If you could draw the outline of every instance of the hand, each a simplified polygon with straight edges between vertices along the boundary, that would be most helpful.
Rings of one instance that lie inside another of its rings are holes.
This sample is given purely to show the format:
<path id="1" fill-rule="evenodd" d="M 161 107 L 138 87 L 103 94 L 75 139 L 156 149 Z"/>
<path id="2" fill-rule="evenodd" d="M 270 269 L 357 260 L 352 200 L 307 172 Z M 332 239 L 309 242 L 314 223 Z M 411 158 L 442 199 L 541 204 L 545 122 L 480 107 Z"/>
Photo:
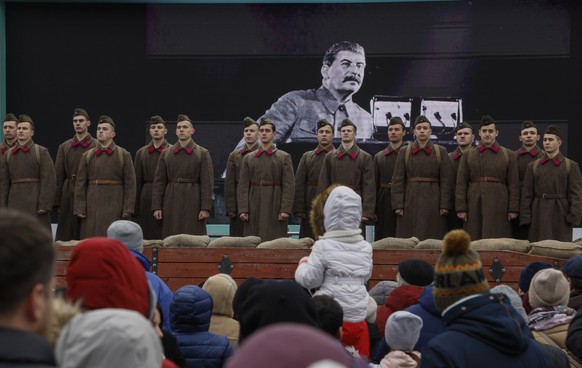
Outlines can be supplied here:
<path id="1" fill-rule="evenodd" d="M 511 221 L 517 218 L 518 217 L 518 213 L 513 212 L 509 212 L 507 217 L 509 222 L 510 221 Z"/>
<path id="2" fill-rule="evenodd" d="M 249 221 L 249 216 L 247 212 L 244 212 L 240 214 L 239 217 L 242 221 L 247 222 Z"/>
<path id="3" fill-rule="evenodd" d="M 280 212 L 278 217 L 278 221 L 283 222 L 288 220 L 289 216 L 289 214 L 284 212 Z"/>
<path id="4" fill-rule="evenodd" d="M 308 256 L 305 256 L 301 258 L 299 262 L 299 264 L 303 263 L 307 263 L 308 259 Z"/>
<path id="5" fill-rule="evenodd" d="M 306 218 L 306 214 L 303 212 L 299 212 L 295 214 L 296 216 L 301 218 L 304 219 Z"/>
<path id="6" fill-rule="evenodd" d="M 467 216 L 467 212 L 465 211 L 460 211 L 458 212 L 457 213 L 457 217 L 465 222 L 469 221 L 468 220 Z"/>
<path id="7" fill-rule="evenodd" d="M 131 219 L 131 213 L 122 213 L 122 218 L 126 220 Z"/>
<path id="8" fill-rule="evenodd" d="M 199 213 L 198 218 L 200 221 L 204 220 L 209 217 L 209 211 L 205 210 L 201 210 Z"/>
<path id="9" fill-rule="evenodd" d="M 157 220 L 162 220 L 163 217 L 162 210 L 155 210 L 153 213 L 154 218 Z"/>
<path id="10" fill-rule="evenodd" d="M 403 216 L 404 214 L 404 210 L 402 209 L 397 209 L 393 211 L 399 216 Z"/>
<path id="11" fill-rule="evenodd" d="M 47 210 L 38 209 L 37 212 L 38 215 L 43 215 L 47 213 Z"/>
<path id="12" fill-rule="evenodd" d="M 449 210 L 447 209 L 440 209 L 440 216 L 444 216 L 448 214 L 449 212 Z"/>
<path id="13" fill-rule="evenodd" d="M 369 218 L 364 216 L 361 218 L 361 222 L 363 223 L 369 221 Z"/>
<path id="14" fill-rule="evenodd" d="M 235 218 L 236 216 L 236 212 L 231 211 L 227 213 L 227 216 L 230 218 Z"/>
<path id="15" fill-rule="evenodd" d="M 58 215 L 59 214 L 61 213 L 61 208 L 57 206 L 55 206 L 54 209 Z"/>
<path id="16" fill-rule="evenodd" d="M 85 219 L 87 217 L 85 216 L 87 215 L 83 214 L 80 213 L 76 215 L 77 217 L 81 219 Z"/>

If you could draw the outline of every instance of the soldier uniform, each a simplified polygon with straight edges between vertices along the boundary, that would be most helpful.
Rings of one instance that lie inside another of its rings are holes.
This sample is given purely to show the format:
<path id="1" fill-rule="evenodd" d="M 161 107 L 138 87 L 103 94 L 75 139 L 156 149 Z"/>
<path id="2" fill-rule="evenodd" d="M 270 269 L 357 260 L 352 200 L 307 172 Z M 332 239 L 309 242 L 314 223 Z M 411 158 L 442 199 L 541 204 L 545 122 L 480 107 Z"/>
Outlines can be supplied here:
<path id="1" fill-rule="evenodd" d="M 5 137 L 4 141 L 0 145 L 0 174 L 2 171 L 2 167 L 4 163 L 5 159 L 5 153 L 16 144 L 16 137 L 14 137 L 14 141 L 11 143 L 8 142 Z M 3 125 L 7 122 L 14 122 L 14 133 L 16 133 L 16 123 L 18 120 L 14 114 L 8 113 L 3 120 Z M 2 187 L 0 184 L 0 199 L 4 197 L 3 196 L 2 191 Z M 1 200 L 0 201 L 0 207 L 1 209 L 4 205 Z"/>
<path id="2" fill-rule="evenodd" d="M 31 139 L 22 146 L 17 141 L 13 147 L 4 153 L 5 162 L 2 166 L 1 182 L 2 186 L 2 202 L 5 207 L 21 210 L 35 216 L 50 230 L 51 226 L 50 212 L 53 206 L 56 187 L 56 180 L 54 164 L 48 151 L 45 147 L 36 144 Z M 30 122 L 31 130 L 34 131 L 34 124 L 29 115 L 19 115 L 18 124 Z M 41 215 L 37 211 L 45 211 Z"/>
<path id="3" fill-rule="evenodd" d="M 75 136 L 63 143 L 59 146 L 55 164 L 56 176 L 56 192 L 54 206 L 59 208 L 58 225 L 55 239 L 65 241 L 81 238 L 80 232 L 81 232 L 80 220 L 74 214 L 74 205 L 75 183 L 80 161 L 83 154 L 96 146 L 97 142 L 88 132 L 84 139 L 80 141 Z M 81 116 L 89 120 L 88 113 L 83 109 L 77 108 L 74 112 L 74 117 Z"/>
<path id="4" fill-rule="evenodd" d="M 135 163 L 134 163 L 136 179 L 136 203 L 134 215 L 139 218 L 139 222 L 143 232 L 144 239 L 162 239 L 162 221 L 154 219 L 152 205 L 152 194 L 154 177 L 159 159 L 163 152 L 170 145 L 164 138 L 162 142 L 159 146 L 155 146 L 153 140 L 138 150 L 135 156 Z M 158 115 L 150 117 L 150 124 L 165 124 L 165 121 Z"/>

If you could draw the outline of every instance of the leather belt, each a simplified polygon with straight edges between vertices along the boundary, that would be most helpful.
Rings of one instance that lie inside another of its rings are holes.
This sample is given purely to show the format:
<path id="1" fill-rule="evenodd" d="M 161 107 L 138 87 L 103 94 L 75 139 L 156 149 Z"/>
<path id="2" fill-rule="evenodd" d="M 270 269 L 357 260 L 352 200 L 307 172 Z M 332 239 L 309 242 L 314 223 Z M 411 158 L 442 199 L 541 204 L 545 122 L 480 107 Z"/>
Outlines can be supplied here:
<path id="1" fill-rule="evenodd" d="M 19 179 L 16 179 L 11 181 L 11 184 L 30 183 L 38 183 L 40 182 L 40 178 L 23 178 Z"/>
<path id="2" fill-rule="evenodd" d="M 199 183 L 201 182 L 197 179 L 181 178 L 175 178 L 177 179 L 172 179 L 168 181 L 171 183 Z"/>
<path id="3" fill-rule="evenodd" d="M 439 178 L 431 177 L 409 177 L 411 178 L 407 178 L 407 182 L 422 182 L 439 183 Z"/>
<path id="4" fill-rule="evenodd" d="M 346 186 L 350 188 L 355 191 L 361 190 L 361 186 L 359 185 L 344 185 Z M 341 184 L 343 185 L 345 184 Z"/>
<path id="5" fill-rule="evenodd" d="M 318 185 L 318 181 L 312 180 L 314 181 L 308 181 L 307 184 L 308 187 L 317 187 Z"/>
<path id="6" fill-rule="evenodd" d="M 536 198 L 539 199 L 564 199 L 568 197 L 564 194 L 544 194 L 546 193 L 540 195 L 536 195 Z"/>
<path id="7" fill-rule="evenodd" d="M 123 181 L 119 180 L 95 179 L 97 180 L 90 180 L 89 179 L 88 184 L 93 185 L 122 185 L 123 183 Z"/>
<path id="8" fill-rule="evenodd" d="M 501 184 L 505 185 L 506 184 L 505 180 L 499 178 L 493 177 L 478 177 L 471 180 L 470 183 L 471 184 L 482 182 L 489 182 Z"/>
<path id="9" fill-rule="evenodd" d="M 281 182 L 279 181 L 273 181 L 262 180 L 258 181 L 253 181 L 250 183 L 254 186 L 281 186 Z"/>
<path id="10" fill-rule="evenodd" d="M 392 183 L 390 182 L 380 182 L 380 188 L 390 188 L 392 187 Z"/>

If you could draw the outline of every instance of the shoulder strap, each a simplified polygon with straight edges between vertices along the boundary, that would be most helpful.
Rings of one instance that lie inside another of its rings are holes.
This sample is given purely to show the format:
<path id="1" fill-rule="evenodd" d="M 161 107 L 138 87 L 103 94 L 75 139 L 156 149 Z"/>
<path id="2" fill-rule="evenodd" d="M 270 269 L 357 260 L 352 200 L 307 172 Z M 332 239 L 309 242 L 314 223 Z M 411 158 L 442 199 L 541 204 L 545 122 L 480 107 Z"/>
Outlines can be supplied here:
<path id="1" fill-rule="evenodd" d="M 532 170 L 534 175 L 535 176 L 537 168 L 539 167 L 540 161 L 542 159 L 538 159 L 534 162 Z"/>
<path id="2" fill-rule="evenodd" d="M 5 154 L 6 154 L 6 161 L 7 163 L 9 159 L 12 155 L 12 152 L 13 148 L 11 146 L 11 148 L 7 150 Z"/>
<path id="3" fill-rule="evenodd" d="M 441 155 L 440 146 L 438 145 L 434 145 L 435 149 L 436 159 L 437 157 L 437 162 L 440 166 L 441 160 Z"/>
<path id="4" fill-rule="evenodd" d="M 507 151 L 507 149 L 505 149 L 505 147 L 500 146 L 500 148 L 504 156 L 506 163 L 507 164 L 509 164 L 509 155 Z"/>
<path id="5" fill-rule="evenodd" d="M 122 150 L 119 146 L 117 148 L 118 152 L 118 156 L 122 169 L 124 165 L 124 159 Z"/>
<path id="6" fill-rule="evenodd" d="M 565 158 L 565 166 L 568 174 L 570 173 L 571 167 L 571 160 L 570 160 L 567 158 Z"/>
<path id="7" fill-rule="evenodd" d="M 92 156 L 96 149 L 97 148 L 91 148 L 88 152 L 87 150 L 87 154 L 86 161 L 87 165 L 88 165 Z"/>
<path id="8" fill-rule="evenodd" d="M 40 150 L 38 145 L 36 144 L 34 144 L 35 154 L 37 162 L 38 163 L 40 163 Z"/>
<path id="9" fill-rule="evenodd" d="M 411 149 L 411 145 L 413 144 L 409 144 L 406 146 L 405 157 L 405 165 L 407 165 L 409 160 Z"/>

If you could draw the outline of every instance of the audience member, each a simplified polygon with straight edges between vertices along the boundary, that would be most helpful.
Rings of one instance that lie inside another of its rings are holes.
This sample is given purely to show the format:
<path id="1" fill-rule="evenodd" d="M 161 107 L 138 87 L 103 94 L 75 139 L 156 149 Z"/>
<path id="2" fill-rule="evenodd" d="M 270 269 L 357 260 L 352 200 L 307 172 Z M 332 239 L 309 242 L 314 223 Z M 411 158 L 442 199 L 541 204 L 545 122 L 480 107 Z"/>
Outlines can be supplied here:
<path id="1" fill-rule="evenodd" d="M 317 317 L 317 312 L 313 301 L 309 294 L 296 282 L 289 280 L 268 280 L 248 279 L 238 290 L 244 292 L 240 297 L 238 307 L 234 306 L 236 312 L 238 308 L 238 315 L 240 327 L 239 345 L 244 344 L 244 340 L 255 332 L 269 325 L 284 322 L 304 324 L 318 328 Z M 246 282 L 251 285 L 244 286 Z"/>
<path id="2" fill-rule="evenodd" d="M 519 292 L 521 293 L 522 303 L 527 315 L 533 309 L 529 304 L 529 296 L 528 292 L 530 287 L 531 280 L 536 273 L 541 270 L 548 268 L 552 268 L 552 265 L 549 263 L 541 261 L 534 261 L 526 266 L 521 272 L 518 285 L 519 285 Z"/>
<path id="3" fill-rule="evenodd" d="M 170 330 L 169 315 L 169 307 L 173 297 L 173 293 L 161 278 L 151 272 L 151 262 L 142 254 L 143 250 L 143 234 L 140 225 L 134 222 L 126 220 L 119 220 L 112 223 L 107 230 L 107 236 L 122 243 L 139 262 L 145 271 L 146 277 L 156 295 L 157 304 L 161 307 L 163 318 L 162 323 L 162 328 L 168 331 Z"/>
<path id="4" fill-rule="evenodd" d="M 532 279 L 529 291 L 529 301 L 533 309 L 529 314 L 529 326 L 533 333 L 535 339 L 541 343 L 548 344 L 547 338 L 549 338 L 562 349 L 566 349 L 566 336 L 570 321 L 574 318 L 576 311 L 567 307 L 569 295 L 569 288 L 568 283 L 561 271 L 551 268 L 538 271 Z"/>
<path id="5" fill-rule="evenodd" d="M 345 367 L 359 368 L 368 367 L 365 363 L 349 355 L 337 340 L 313 326 L 291 323 L 282 323 L 266 327 L 249 338 L 226 364 L 226 368 L 271 367 L 285 368 L 332 367 L 338 368 Z"/>
<path id="6" fill-rule="evenodd" d="M 423 320 L 418 316 L 405 311 L 397 311 L 388 318 L 384 335 L 387 343 L 390 347 L 390 351 L 382 360 L 380 364 L 381 368 L 401 368 L 406 367 L 414 368 L 420 365 L 420 353 L 414 350 L 416 344 L 419 338 L 420 332 L 423 325 Z"/>
<path id="7" fill-rule="evenodd" d="M 362 204 L 360 196 L 347 186 L 330 186 L 314 199 L 310 216 L 314 233 L 321 238 L 313 246 L 310 256 L 301 259 L 295 273 L 295 280 L 305 288 L 319 288 L 315 294 L 333 296 L 342 307 L 344 314 L 342 341 L 347 346 L 353 345 L 361 355 L 370 356 L 370 342 L 366 318 L 377 307 L 368 294 L 365 285 L 372 273 L 372 246 L 361 236 L 360 221 L 362 214 Z M 373 304 L 369 311 L 370 300 Z M 323 228 L 319 226 L 323 222 Z"/>
<path id="8" fill-rule="evenodd" d="M 176 290 L 170 308 L 170 314 L 171 328 L 177 339 L 181 351 L 189 368 L 220 368 L 233 353 L 227 337 L 208 332 L 213 308 L 213 302 L 210 294 L 198 286 L 188 285 Z"/>
<path id="9" fill-rule="evenodd" d="M 507 285 L 499 285 L 491 289 L 491 293 L 502 294 L 506 296 L 509 300 L 511 304 L 518 313 L 524 320 L 527 324 L 529 322 L 527 314 L 523 306 L 522 300 L 516 291 Z"/>
<path id="10" fill-rule="evenodd" d="M 78 314 L 65 326 L 57 342 L 55 351 L 60 368 L 74 368 L 83 367 L 100 368 L 123 367 L 158 368 L 162 367 L 163 355 L 161 342 L 148 320 L 136 312 L 122 309 L 110 309 L 106 308 Z"/>
<path id="11" fill-rule="evenodd" d="M 582 306 L 582 255 L 576 255 L 567 260 L 563 267 L 562 266 L 562 271 L 568 279 L 570 287 L 570 293 L 568 305 L 570 307 L 577 310 Z"/>
<path id="12" fill-rule="evenodd" d="M 52 293 L 52 277 L 55 256 L 50 232 L 34 217 L 16 210 L 1 209 L 0 215 L 0 283 L 0 367 L 56 367 L 54 355 L 47 341 L 42 335 L 46 333 L 51 313 Z"/>
<path id="13" fill-rule="evenodd" d="M 419 338 L 413 350 L 421 351 L 431 339 L 443 332 L 444 330 L 441 313 L 437 309 L 434 302 L 433 291 L 433 287 L 431 286 L 424 289 L 419 299 L 419 303 L 405 309 L 405 311 L 409 312 L 418 316 L 424 321 L 421 329 Z"/>
<path id="14" fill-rule="evenodd" d="M 186 362 L 179 348 L 178 343 L 176 337 L 172 333 L 164 329 L 161 325 L 161 321 L 165 318 L 158 304 L 154 311 L 154 315 L 152 321 L 152 323 L 157 334 L 160 337 L 164 353 L 166 360 L 170 360 L 174 364 L 180 368 L 187 368 Z"/>
<path id="15" fill-rule="evenodd" d="M 213 307 L 209 330 L 212 333 L 226 336 L 233 349 L 237 346 L 239 337 L 239 322 L 233 319 L 234 314 L 233 309 L 233 301 L 237 288 L 236 282 L 227 274 L 221 273 L 210 277 L 203 285 L 202 288 L 209 293 L 213 301 Z"/>
<path id="16" fill-rule="evenodd" d="M 504 367 L 548 367 L 548 359 L 542 347 L 532 338 L 527 325 L 515 310 L 504 295 L 489 293 L 489 285 L 485 276 L 479 254 L 471 248 L 469 235 L 464 230 L 454 230 L 445 235 L 442 253 L 435 266 L 435 282 L 433 291 L 436 308 L 443 312 L 444 332 L 433 338 L 423 350 L 421 367 L 470 367 L 474 368 L 495 366 Z"/>
<path id="17" fill-rule="evenodd" d="M 343 310 L 341 306 L 333 297 L 326 295 L 318 295 L 313 297 L 313 299 L 317 313 L 317 317 L 319 328 L 333 337 L 338 339 L 341 341 L 342 334 Z"/>

